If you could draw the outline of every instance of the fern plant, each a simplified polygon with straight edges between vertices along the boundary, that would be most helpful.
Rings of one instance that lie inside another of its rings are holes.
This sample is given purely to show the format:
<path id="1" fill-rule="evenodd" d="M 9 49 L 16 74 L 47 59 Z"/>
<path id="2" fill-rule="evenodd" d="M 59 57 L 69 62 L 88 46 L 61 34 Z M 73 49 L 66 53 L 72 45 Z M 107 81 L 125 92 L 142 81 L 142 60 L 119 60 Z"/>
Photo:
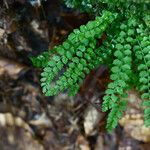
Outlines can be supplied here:
<path id="1" fill-rule="evenodd" d="M 46 96 L 51 96 L 56 94 L 67 89 L 70 90 L 70 95 L 74 95 L 78 92 L 79 86 L 82 82 L 85 77 L 85 75 L 89 73 L 91 69 L 92 70 L 99 66 L 102 62 L 101 51 L 102 47 L 98 48 L 97 49 L 97 44 L 96 39 L 99 39 L 102 35 L 103 33 L 106 29 L 112 22 L 115 19 L 116 15 L 108 11 L 104 11 L 102 15 L 102 17 L 98 17 L 93 21 L 88 22 L 86 25 L 82 25 L 79 29 L 74 29 L 73 33 L 70 34 L 66 40 L 62 45 L 56 46 L 49 53 L 45 52 L 36 58 L 32 58 L 33 64 L 38 67 L 44 67 L 44 72 L 40 75 L 42 76 L 41 81 L 41 85 Z M 63 74 L 60 77 L 55 83 L 51 81 L 53 81 L 57 75 Z M 66 67 L 64 74 L 63 72 L 64 67 Z"/>
<path id="2" fill-rule="evenodd" d="M 43 53 L 37 57 L 31 57 L 34 66 L 44 69 L 41 75 L 41 86 L 46 96 L 51 96 L 67 90 L 69 94 L 73 96 L 77 93 L 87 74 L 89 74 L 91 70 L 95 69 L 102 64 L 107 65 L 110 70 L 110 76 L 111 82 L 109 83 L 104 95 L 102 109 L 103 112 L 110 111 L 108 116 L 106 128 L 110 131 L 117 126 L 118 120 L 122 117 L 123 113 L 127 106 L 127 102 L 126 99 L 128 90 L 134 87 L 136 87 L 140 94 L 143 101 L 142 105 L 144 109 L 145 126 L 150 126 L 150 31 L 149 20 L 150 9 L 149 11 L 150 4 L 149 0 L 131 0 L 127 1 L 123 0 L 84 0 L 64 0 L 69 7 L 76 8 L 80 8 L 80 10 L 90 13 L 94 16 L 97 15 L 93 21 L 89 21 L 86 25 L 81 25 L 79 29 L 75 29 L 61 45 L 55 46 L 52 50 Z M 98 44 L 98 39 L 101 39 L 104 34 L 106 35 L 106 39 L 102 41 L 101 45 Z"/>

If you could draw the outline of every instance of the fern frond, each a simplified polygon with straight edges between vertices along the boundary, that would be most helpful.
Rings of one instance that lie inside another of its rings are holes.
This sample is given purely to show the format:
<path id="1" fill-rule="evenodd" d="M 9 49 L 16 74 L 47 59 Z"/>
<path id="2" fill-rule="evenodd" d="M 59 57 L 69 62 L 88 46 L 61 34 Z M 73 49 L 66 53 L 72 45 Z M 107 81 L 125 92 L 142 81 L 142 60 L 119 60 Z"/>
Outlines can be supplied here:
<path id="1" fill-rule="evenodd" d="M 137 39 L 137 45 L 134 46 L 135 55 L 137 60 L 139 64 L 138 68 L 139 76 L 140 89 L 139 89 L 142 93 L 141 97 L 143 100 L 142 106 L 144 106 L 144 114 L 145 126 L 150 126 L 150 36 L 148 36 L 149 31 L 147 31 L 143 28 L 142 24 L 137 30 L 138 34 Z"/>
<path id="2" fill-rule="evenodd" d="M 115 58 L 113 62 L 113 64 L 111 68 L 111 73 L 110 78 L 112 81 L 112 82 L 108 84 L 108 87 L 105 93 L 107 94 L 103 97 L 104 102 L 103 100 L 102 111 L 104 112 L 110 109 L 110 113 L 108 117 L 107 123 L 107 127 L 105 127 L 109 130 L 112 130 L 112 128 L 116 127 L 118 120 L 121 116 L 123 109 L 121 112 L 120 108 L 122 108 L 120 104 L 122 104 L 126 102 L 122 99 L 127 96 L 126 92 L 129 87 L 129 82 L 131 78 L 132 74 L 132 48 L 135 42 L 135 34 L 134 36 L 136 29 L 135 31 L 136 24 L 135 19 L 130 19 L 129 21 L 120 25 L 121 31 L 118 35 L 114 41 L 114 47 L 115 51 L 114 54 Z M 111 117 L 114 118 L 114 122 L 113 119 L 111 121 Z"/>
<path id="3" fill-rule="evenodd" d="M 111 110 L 108 116 L 106 128 L 108 132 L 111 132 L 112 130 L 113 129 L 117 126 L 118 122 L 118 121 L 123 115 L 123 111 L 127 110 L 126 109 L 127 103 L 125 100 L 121 100 L 119 101 L 118 102 L 118 103 L 114 105 L 114 106 Z"/>
<path id="4" fill-rule="evenodd" d="M 126 99 L 128 90 L 136 87 L 141 94 L 143 101 L 145 124 L 146 126 L 150 126 L 150 45 L 149 16 L 150 12 L 149 9 L 150 5 L 149 0 L 108 0 L 64 0 L 69 7 L 80 9 L 82 11 L 89 12 L 97 17 L 93 21 L 89 21 L 86 25 L 81 25 L 79 29 L 75 29 L 61 45 L 56 46 L 48 52 L 42 53 L 40 56 L 31 58 L 32 61 L 35 66 L 43 68 L 43 72 L 41 74 L 41 85 L 44 94 L 48 96 L 56 95 L 60 92 L 66 91 L 73 96 L 79 91 L 80 85 L 84 82 L 84 78 L 89 74 L 91 70 L 98 68 L 102 64 L 107 65 L 111 72 L 110 77 L 111 81 L 108 85 L 103 98 L 102 111 L 110 111 L 107 121 L 107 130 L 110 131 L 117 126 L 118 121 L 123 114 L 127 104 Z M 101 17 L 97 15 L 102 15 Z"/>
<path id="5" fill-rule="evenodd" d="M 30 57 L 30 61 L 31 60 L 33 65 L 38 68 L 42 68 L 47 65 L 48 62 L 50 57 L 50 53 L 48 52 L 43 52 L 43 53 L 36 57 Z"/>
<path id="6" fill-rule="evenodd" d="M 113 82 L 112 81 L 109 85 L 108 83 L 108 88 L 105 93 L 107 93 L 106 94 L 103 99 L 104 99 L 103 106 L 102 104 L 102 109 L 104 112 L 110 109 L 112 109 L 119 99 L 118 96 L 119 94 L 119 97 L 123 95 L 125 90 L 129 87 L 128 86 L 129 77 L 131 73 L 132 49 L 131 41 L 132 42 L 133 42 L 133 38 L 132 40 L 129 40 L 129 32 L 133 31 L 132 32 L 132 35 L 130 32 L 130 37 L 131 39 L 133 34 L 134 36 L 134 32 L 133 28 L 132 31 L 128 26 L 123 23 L 120 27 L 122 28 L 122 30 L 118 35 L 118 37 L 114 40 L 115 48 L 114 46 L 115 51 L 114 54 L 115 58 L 112 65 L 110 78 Z"/>
<path id="7" fill-rule="evenodd" d="M 83 79 L 84 79 L 86 74 L 87 74 L 96 67 L 102 62 L 102 58 L 98 59 L 97 57 L 101 54 L 99 51 L 100 49 L 95 50 L 96 48 L 97 43 L 96 39 L 100 38 L 104 32 L 111 22 L 115 19 L 116 15 L 111 13 L 107 11 L 104 11 L 102 17 L 98 17 L 93 21 L 89 22 L 85 25 L 80 26 L 80 30 L 76 29 L 69 35 L 67 40 L 61 45 L 54 47 L 54 49 L 56 53 L 55 54 L 47 64 L 45 68 L 43 73 L 41 73 L 42 78 L 41 79 L 41 85 L 43 89 L 43 92 L 48 96 L 58 94 L 58 93 L 67 89 L 77 83 L 78 84 L 80 79 L 80 84 Z M 51 85 L 51 83 L 58 74 L 60 74 L 65 64 L 67 68 L 65 72 L 59 78 L 54 85 Z"/>

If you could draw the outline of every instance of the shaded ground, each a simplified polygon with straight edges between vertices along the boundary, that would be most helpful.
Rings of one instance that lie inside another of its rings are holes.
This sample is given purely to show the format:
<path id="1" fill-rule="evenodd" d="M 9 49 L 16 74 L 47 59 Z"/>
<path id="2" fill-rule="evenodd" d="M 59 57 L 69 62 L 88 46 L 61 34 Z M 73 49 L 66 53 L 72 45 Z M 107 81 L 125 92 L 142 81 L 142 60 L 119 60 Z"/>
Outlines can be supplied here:
<path id="1" fill-rule="evenodd" d="M 91 18 L 86 14 L 82 14 L 67 8 L 55 0 L 44 1 L 42 4 L 32 6 L 33 3 L 26 2 L 26 0 L 8 1 L 4 0 L 4 2 L 0 2 L 0 129 L 0 150 L 75 150 L 149 150 L 150 130 L 143 127 L 142 116 L 140 116 L 142 111 L 134 103 L 130 103 L 130 109 L 126 112 L 126 116 L 119 122 L 123 127 L 119 126 L 109 135 L 105 130 L 105 126 L 106 114 L 102 113 L 100 109 L 102 97 L 106 86 L 109 81 L 107 68 L 105 66 L 101 66 L 98 70 L 93 71 L 86 79 L 84 84 L 81 88 L 80 93 L 74 98 L 68 96 L 64 93 L 54 97 L 46 97 L 42 94 L 39 82 L 40 70 L 33 68 L 28 56 L 35 56 L 45 50 L 49 49 L 55 45 L 61 43 L 72 30 L 87 22 Z M 135 97 L 136 93 L 131 92 L 131 101 Z"/>

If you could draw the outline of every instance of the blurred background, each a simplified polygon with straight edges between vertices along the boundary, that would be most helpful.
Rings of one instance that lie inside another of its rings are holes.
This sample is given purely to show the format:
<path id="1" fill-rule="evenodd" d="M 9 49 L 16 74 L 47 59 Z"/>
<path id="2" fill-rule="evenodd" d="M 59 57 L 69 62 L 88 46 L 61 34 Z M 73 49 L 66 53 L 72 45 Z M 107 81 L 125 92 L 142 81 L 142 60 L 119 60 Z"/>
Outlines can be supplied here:
<path id="1" fill-rule="evenodd" d="M 66 93 L 62 93 L 54 97 L 46 97 L 42 94 L 39 80 L 41 70 L 33 67 L 30 61 L 29 57 L 38 55 L 42 52 L 51 48 L 56 45 L 60 44 L 74 28 L 77 28 L 91 19 L 90 15 L 66 7 L 62 1 L 56 0 L 1 0 L 0 3 L 0 150 L 150 150 L 150 128 L 145 128 L 143 124 L 143 117 L 141 108 L 139 106 L 140 101 L 138 94 L 133 90 L 129 92 L 129 106 L 124 116 L 119 122 L 118 127 L 111 133 L 107 133 L 105 129 L 105 123 L 107 114 L 101 112 L 102 97 L 108 82 L 109 82 L 109 72 L 105 66 L 101 66 L 96 70 L 92 71 L 86 78 L 84 83 L 81 88 L 79 93 L 74 97 L 68 97 Z"/>

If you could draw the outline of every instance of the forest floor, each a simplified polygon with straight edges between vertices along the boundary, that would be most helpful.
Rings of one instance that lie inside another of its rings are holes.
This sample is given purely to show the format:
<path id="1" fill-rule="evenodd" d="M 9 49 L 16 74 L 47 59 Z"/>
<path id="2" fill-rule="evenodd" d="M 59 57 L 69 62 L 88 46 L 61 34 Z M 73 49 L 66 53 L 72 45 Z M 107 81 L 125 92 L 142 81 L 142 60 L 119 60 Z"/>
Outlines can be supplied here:
<path id="1" fill-rule="evenodd" d="M 27 0 L 18 0 L 14 2 L 13 0 L 4 1 L 0 3 L 0 150 L 150 150 L 150 128 L 145 128 L 143 124 L 143 118 L 142 111 L 139 106 L 141 100 L 138 97 L 138 95 L 135 90 L 129 91 L 129 106 L 123 117 L 119 122 L 119 124 L 115 130 L 111 133 L 107 133 L 105 129 L 105 125 L 107 113 L 102 113 L 101 110 L 102 97 L 108 82 L 109 82 L 109 72 L 105 66 L 100 66 L 99 69 L 93 71 L 86 77 L 85 81 L 76 97 L 68 97 L 66 93 L 59 94 L 58 96 L 52 97 L 46 97 L 42 94 L 39 80 L 41 70 L 33 67 L 29 58 L 31 56 L 36 56 L 42 52 L 51 48 L 55 45 L 60 44 L 74 28 L 78 28 L 82 24 L 84 24 L 92 18 L 86 14 L 80 13 L 67 8 L 56 0 L 45 1 L 41 4 L 35 3 L 36 1 L 25 2 Z"/>

